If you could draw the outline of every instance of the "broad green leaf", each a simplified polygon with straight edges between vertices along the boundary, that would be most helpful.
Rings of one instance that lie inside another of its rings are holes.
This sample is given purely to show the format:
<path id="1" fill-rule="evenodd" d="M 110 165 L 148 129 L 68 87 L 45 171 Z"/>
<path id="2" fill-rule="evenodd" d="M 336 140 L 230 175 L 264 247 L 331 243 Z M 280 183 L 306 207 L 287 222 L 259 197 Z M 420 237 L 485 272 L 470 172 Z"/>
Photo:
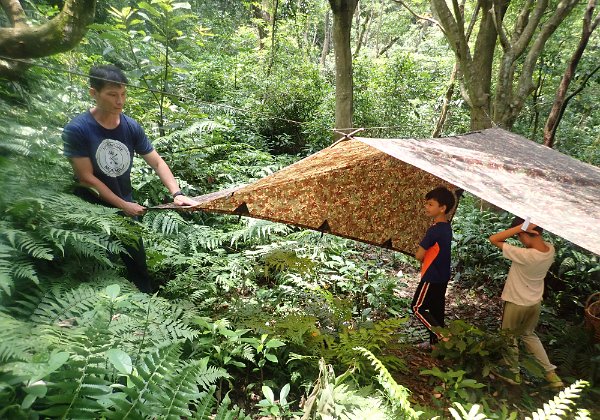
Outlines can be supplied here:
<path id="1" fill-rule="evenodd" d="M 21 407 L 24 409 L 29 409 L 33 403 L 37 398 L 37 396 L 31 394 L 27 394 L 29 395 L 26 395 L 21 404 Z"/>
<path id="2" fill-rule="evenodd" d="M 181 3 L 173 3 L 172 8 L 173 6 L 173 10 L 180 9 L 191 9 L 191 5 L 187 2 L 183 2 Z"/>
<path id="3" fill-rule="evenodd" d="M 64 364 L 69 358 L 70 354 L 67 352 L 60 352 L 52 354 L 48 362 L 48 371 L 46 372 L 50 373 L 56 370 Z"/>
<path id="4" fill-rule="evenodd" d="M 275 348 L 283 346 L 285 346 L 285 343 L 281 341 L 275 339 L 271 339 L 266 343 L 266 347 L 269 348 Z"/>
<path id="5" fill-rule="evenodd" d="M 263 384 L 262 389 L 263 394 L 268 401 L 273 404 L 275 402 L 274 395 L 274 394 L 271 388 Z"/>
<path id="6" fill-rule="evenodd" d="M 280 404 L 283 406 L 287 405 L 287 397 L 289 393 L 290 389 L 290 384 L 288 383 L 281 389 L 280 394 L 280 396 L 279 401 L 280 399 Z"/>
<path id="7" fill-rule="evenodd" d="M 130 357 L 127 353 L 120 349 L 111 349 L 106 352 L 108 359 L 119 372 L 123 374 L 127 375 L 131 374 L 133 365 Z"/>
<path id="8" fill-rule="evenodd" d="M 106 287 L 105 292 L 111 299 L 115 299 L 119 296 L 120 292 L 120 287 L 118 284 L 114 284 Z"/>
<path id="9" fill-rule="evenodd" d="M 37 381 L 24 389 L 26 393 L 36 397 L 43 397 L 46 395 L 47 391 L 47 387 L 45 382 L 43 381 Z"/>

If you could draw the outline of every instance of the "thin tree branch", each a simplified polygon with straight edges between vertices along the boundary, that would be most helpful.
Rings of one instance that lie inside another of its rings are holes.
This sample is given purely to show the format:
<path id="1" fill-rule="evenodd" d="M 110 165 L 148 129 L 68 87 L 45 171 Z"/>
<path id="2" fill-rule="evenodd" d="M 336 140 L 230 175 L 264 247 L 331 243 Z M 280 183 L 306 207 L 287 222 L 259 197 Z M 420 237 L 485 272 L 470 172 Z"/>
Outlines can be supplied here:
<path id="1" fill-rule="evenodd" d="M 565 100 L 560 109 L 559 116 L 559 120 L 561 120 L 571 99 L 581 92 L 586 86 L 588 81 L 594 74 L 600 70 L 600 66 L 597 66 L 584 80 L 577 89 L 565 98 Z M 554 140 L 555 135 L 558 127 L 557 123 L 553 128 L 553 134 L 552 139 Z M 548 147 L 553 147 L 555 141 L 551 141 L 553 142 Z"/>
<path id="2" fill-rule="evenodd" d="M 382 55 L 394 45 L 400 38 L 401 37 L 394 37 L 377 53 L 377 57 L 379 57 Z"/>
<path id="3" fill-rule="evenodd" d="M 428 21 L 434 24 L 439 27 L 444 34 L 446 33 L 442 25 L 436 20 L 435 19 L 424 16 L 419 15 L 410 8 L 404 1 L 400 0 L 392 0 L 399 4 L 405 8 L 415 17 L 420 20 L 423 20 Z"/>
<path id="4" fill-rule="evenodd" d="M 506 33 L 502 25 L 502 20 L 498 19 L 501 12 L 497 6 L 499 6 L 498 2 L 493 2 L 492 8 L 490 11 L 493 22 L 496 29 L 501 46 L 504 52 L 510 51 L 511 46 L 510 42 Z"/>

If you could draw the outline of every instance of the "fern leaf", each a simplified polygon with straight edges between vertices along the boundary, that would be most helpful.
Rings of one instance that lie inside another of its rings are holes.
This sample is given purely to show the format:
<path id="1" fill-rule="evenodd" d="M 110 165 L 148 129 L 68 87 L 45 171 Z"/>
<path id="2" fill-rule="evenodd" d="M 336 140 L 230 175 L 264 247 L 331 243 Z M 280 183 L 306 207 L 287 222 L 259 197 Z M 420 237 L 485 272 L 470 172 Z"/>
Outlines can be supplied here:
<path id="1" fill-rule="evenodd" d="M 164 394 L 159 396 L 158 398 L 164 408 L 162 416 L 176 420 L 181 418 L 181 416 L 193 416 L 189 409 L 189 405 L 201 399 L 205 393 L 199 391 L 198 384 L 206 389 L 210 389 L 212 384 L 222 378 L 230 378 L 225 370 L 213 367 L 208 367 L 208 357 L 204 359 L 183 364 L 177 368 L 176 372 L 166 379 L 163 385 Z"/>
<path id="2" fill-rule="evenodd" d="M 178 212 L 171 211 L 166 211 L 162 212 L 157 212 L 149 213 L 144 220 L 145 224 L 150 226 L 154 231 L 162 233 L 164 235 L 173 235 L 178 234 L 181 227 L 185 227 L 187 223 Z"/>
<path id="3" fill-rule="evenodd" d="M 123 420 L 158 415 L 159 418 L 164 410 L 161 399 L 164 394 L 164 380 L 177 365 L 181 351 L 179 343 L 158 350 L 143 357 L 136 365 L 134 372 L 138 373 L 129 376 L 131 385 L 125 386 L 118 386 L 117 389 L 126 394 L 128 398 L 124 399 L 117 395 L 112 397 L 115 407 L 106 414 L 107 418 Z"/>
<path id="4" fill-rule="evenodd" d="M 409 398 L 410 392 L 408 389 L 398 384 L 393 378 L 389 372 L 385 367 L 370 351 L 363 347 L 356 347 L 355 350 L 359 351 L 363 356 L 370 360 L 372 365 L 378 373 L 378 380 L 386 392 L 394 408 L 398 407 L 407 415 L 411 418 L 417 418 L 418 414 L 413 409 L 410 404 Z"/>
<path id="5" fill-rule="evenodd" d="M 86 284 L 82 284 L 78 288 L 62 293 L 54 288 L 49 294 L 44 297 L 35 310 L 31 318 L 33 322 L 52 325 L 60 321 L 64 321 L 70 319 L 81 319 L 85 313 L 94 312 L 97 304 L 101 298 L 95 290 Z"/>
<path id="6" fill-rule="evenodd" d="M 544 406 L 536 411 L 531 413 L 533 417 L 526 417 L 527 420 L 547 419 L 551 419 L 559 417 L 571 411 L 571 405 L 575 405 L 574 400 L 580 397 L 581 392 L 589 385 L 589 382 L 582 380 L 578 380 L 570 386 L 566 388 L 551 400 L 544 404 Z"/>
<path id="7" fill-rule="evenodd" d="M 31 326 L 28 322 L 19 321 L 7 314 L 0 313 L 0 363 L 6 363 L 10 361 L 27 361 L 31 359 L 31 348 L 37 344 L 37 339 L 32 339 L 31 332 Z"/>
<path id="8" fill-rule="evenodd" d="M 220 404 L 214 417 L 214 420 L 251 420 L 251 417 L 245 414 L 244 410 L 235 406 L 231 407 L 231 401 L 228 394 L 227 394 Z"/>
<path id="9" fill-rule="evenodd" d="M 291 232 L 291 228 L 286 225 L 258 219 L 246 219 L 248 220 L 245 228 L 239 230 L 234 232 L 231 237 L 231 245 L 233 246 L 241 241 L 248 242 L 258 242 L 267 240 L 273 235 L 285 235 Z"/>
<path id="10" fill-rule="evenodd" d="M 40 410 L 41 414 L 66 418 L 83 418 L 98 417 L 106 408 L 98 401 L 108 399 L 112 392 L 109 381 L 105 379 L 111 376 L 105 354 L 112 345 L 105 332 L 95 330 L 91 330 L 79 339 L 72 343 L 70 350 L 72 354 L 68 364 L 50 376 L 48 396 L 41 401 L 48 408 Z"/>

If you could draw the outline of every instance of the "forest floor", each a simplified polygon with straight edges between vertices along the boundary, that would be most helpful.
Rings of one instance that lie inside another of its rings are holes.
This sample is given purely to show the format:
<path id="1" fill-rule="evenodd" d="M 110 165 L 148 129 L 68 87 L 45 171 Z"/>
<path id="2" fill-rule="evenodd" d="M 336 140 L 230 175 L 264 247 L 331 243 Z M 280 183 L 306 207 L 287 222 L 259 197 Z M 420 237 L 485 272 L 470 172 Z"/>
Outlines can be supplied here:
<path id="1" fill-rule="evenodd" d="M 433 356 L 430 350 L 422 350 L 416 345 L 428 338 L 424 328 L 415 318 L 411 317 L 406 325 L 407 329 L 415 331 L 414 342 L 402 347 L 394 352 L 399 358 L 406 361 L 407 372 L 397 372 L 393 375 L 396 381 L 410 390 L 412 394 L 412 402 L 419 405 L 434 407 L 444 403 L 438 399 L 442 397 L 433 390 L 438 383 L 431 376 L 419 374 L 423 370 L 437 367 L 444 371 L 451 368 L 448 363 Z M 446 324 L 453 320 L 461 319 L 482 329 L 495 330 L 499 329 L 502 310 L 502 302 L 499 297 L 489 297 L 481 290 L 464 289 L 450 281 L 446 295 Z M 412 299 L 420 280 L 417 273 L 403 274 L 402 281 L 407 285 L 396 294 L 401 298 Z"/>
<path id="2" fill-rule="evenodd" d="M 428 338 L 423 326 L 413 316 L 406 325 L 406 330 L 415 332 L 414 338 L 409 336 L 409 342 L 392 353 L 406 362 L 405 372 L 394 372 L 393 376 L 397 383 L 409 389 L 411 393 L 411 402 L 416 405 L 436 409 L 449 406 L 452 401 L 445 401 L 444 396 L 435 391 L 435 387 L 443 384 L 440 380 L 429 375 L 422 375 L 421 371 L 437 367 L 443 371 L 460 369 L 460 367 L 433 356 L 430 350 L 423 350 L 416 345 Z M 488 296 L 481 287 L 477 289 L 464 288 L 451 281 L 448 286 L 446 297 L 446 324 L 457 319 L 463 320 L 483 330 L 495 331 L 500 328 L 502 305 L 499 291 L 493 296 Z M 508 412 L 515 411 L 519 413 L 518 418 L 525 418 L 555 396 L 560 391 L 547 388 L 542 380 L 526 381 L 520 386 L 511 386 L 499 380 L 482 380 L 487 386 L 480 390 L 486 401 L 496 403 L 507 408 Z M 407 285 L 397 293 L 399 297 L 411 299 L 419 283 L 418 273 L 403 274 L 402 281 Z M 452 418 L 446 409 L 443 418 Z M 584 404 L 586 408 L 590 409 L 589 404 Z M 473 402 L 481 404 L 482 400 Z"/>

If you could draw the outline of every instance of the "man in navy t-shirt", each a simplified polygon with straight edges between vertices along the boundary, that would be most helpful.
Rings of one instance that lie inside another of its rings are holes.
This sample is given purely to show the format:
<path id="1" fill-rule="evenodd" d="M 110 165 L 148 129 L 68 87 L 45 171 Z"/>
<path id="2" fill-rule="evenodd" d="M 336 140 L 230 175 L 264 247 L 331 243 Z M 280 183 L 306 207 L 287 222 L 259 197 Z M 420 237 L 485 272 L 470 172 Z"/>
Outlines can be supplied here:
<path id="1" fill-rule="evenodd" d="M 454 207 L 456 200 L 454 194 L 445 187 L 438 187 L 426 194 L 425 210 L 427 215 L 433 218 L 434 223 L 427 231 L 419 246 L 415 256 L 421 263 L 421 279 L 414 296 L 411 306 L 416 318 L 429 330 L 430 340 L 420 346 L 429 348 L 439 340 L 439 335 L 432 330 L 436 327 L 444 327 L 445 307 L 445 295 L 447 286 L 451 273 L 451 251 L 452 229 L 447 217 Z"/>
<path id="2" fill-rule="evenodd" d="M 127 216 L 134 217 L 143 215 L 147 209 L 133 200 L 130 175 L 134 153 L 138 153 L 156 172 L 173 197 L 175 204 L 182 206 L 191 206 L 198 203 L 182 193 L 169 167 L 154 149 L 141 127 L 136 121 L 122 113 L 126 98 L 126 85 L 128 81 L 123 72 L 115 66 L 109 65 L 91 67 L 89 92 L 95 101 L 95 106 L 86 112 L 76 117 L 63 130 L 64 154 L 70 160 L 76 180 L 87 189 L 80 189 L 77 194 L 90 201 L 118 208 Z M 129 278 L 141 291 L 152 292 L 153 290 L 147 270 L 145 253 L 141 239 L 137 247 L 127 247 L 128 253 L 121 254 L 127 269 Z"/>

